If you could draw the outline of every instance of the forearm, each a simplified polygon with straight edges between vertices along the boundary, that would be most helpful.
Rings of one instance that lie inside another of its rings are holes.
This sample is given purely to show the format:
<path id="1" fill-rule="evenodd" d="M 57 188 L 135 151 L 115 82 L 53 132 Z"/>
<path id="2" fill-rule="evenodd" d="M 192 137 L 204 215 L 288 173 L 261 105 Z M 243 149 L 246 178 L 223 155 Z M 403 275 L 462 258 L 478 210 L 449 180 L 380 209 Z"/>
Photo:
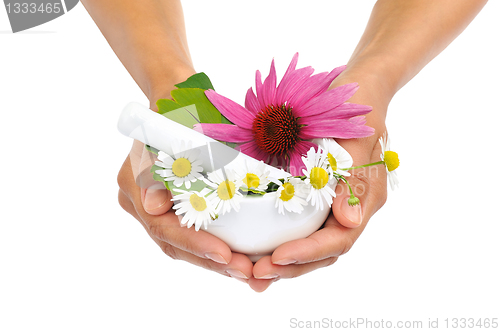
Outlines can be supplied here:
<path id="1" fill-rule="evenodd" d="M 158 98 L 167 97 L 174 84 L 190 76 L 194 71 L 190 56 L 186 36 L 182 8 L 179 0 L 81 0 L 85 7 L 97 25 L 120 60 L 153 105 Z"/>
<path id="2" fill-rule="evenodd" d="M 428 63 L 451 43 L 466 27 L 483 7 L 488 0 L 379 0 L 375 5 L 365 31 L 348 64 L 348 69 L 344 75 L 362 77 L 372 84 L 379 94 L 381 104 L 388 104 L 393 95 L 412 78 Z"/>

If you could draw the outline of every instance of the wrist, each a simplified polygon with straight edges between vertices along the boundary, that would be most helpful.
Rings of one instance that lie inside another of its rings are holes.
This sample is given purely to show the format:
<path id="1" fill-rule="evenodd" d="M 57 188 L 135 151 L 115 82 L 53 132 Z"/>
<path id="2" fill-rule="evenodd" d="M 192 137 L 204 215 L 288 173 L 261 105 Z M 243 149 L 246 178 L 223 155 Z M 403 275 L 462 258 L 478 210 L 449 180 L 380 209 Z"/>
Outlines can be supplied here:
<path id="1" fill-rule="evenodd" d="M 160 99 L 171 98 L 170 92 L 175 89 L 175 85 L 184 81 L 197 72 L 192 67 L 187 65 L 181 65 L 179 66 L 175 66 L 175 69 L 171 71 L 156 75 L 155 74 L 156 78 L 149 81 L 148 91 L 147 96 L 150 103 L 150 108 L 155 111 L 157 110 L 156 105 L 157 100 Z"/>

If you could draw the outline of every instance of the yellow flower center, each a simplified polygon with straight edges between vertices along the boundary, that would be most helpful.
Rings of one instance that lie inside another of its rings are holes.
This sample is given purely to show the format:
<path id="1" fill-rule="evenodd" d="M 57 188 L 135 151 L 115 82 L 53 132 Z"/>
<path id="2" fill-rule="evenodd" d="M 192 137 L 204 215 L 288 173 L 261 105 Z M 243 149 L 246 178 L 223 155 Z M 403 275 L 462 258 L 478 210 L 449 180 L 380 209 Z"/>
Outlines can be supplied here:
<path id="1" fill-rule="evenodd" d="M 332 167 L 332 170 L 335 171 L 337 170 L 337 162 L 336 160 L 331 153 L 328 153 L 327 156 L 327 158 L 331 167 Z"/>
<path id="2" fill-rule="evenodd" d="M 384 161 L 386 165 L 389 172 L 391 172 L 398 168 L 400 163 L 397 153 L 392 151 L 385 151 L 384 154 Z"/>
<path id="3" fill-rule="evenodd" d="M 234 183 L 228 180 L 225 180 L 218 186 L 217 191 L 218 197 L 222 200 L 228 200 L 232 199 L 235 193 L 235 187 Z"/>
<path id="4" fill-rule="evenodd" d="M 283 189 L 279 198 L 283 201 L 288 201 L 293 198 L 295 191 L 294 186 L 290 183 L 284 183 L 283 185 Z"/>
<path id="5" fill-rule="evenodd" d="M 185 177 L 190 174 L 191 170 L 191 164 L 189 160 L 185 158 L 178 158 L 180 159 L 176 159 L 172 165 L 172 171 L 174 175 L 180 178 Z"/>
<path id="6" fill-rule="evenodd" d="M 200 212 L 205 210 L 207 207 L 206 200 L 202 197 L 200 197 L 196 194 L 192 194 L 189 199 L 190 202 L 192 206 L 195 210 Z"/>
<path id="7" fill-rule="evenodd" d="M 248 188 L 257 188 L 260 184 L 260 180 L 258 176 L 252 173 L 247 173 L 243 181 Z"/>
<path id="8" fill-rule="evenodd" d="M 328 182 L 329 178 L 328 174 L 326 170 L 320 167 L 315 167 L 311 169 L 310 178 L 310 182 L 313 187 L 318 190 L 323 188 Z"/>

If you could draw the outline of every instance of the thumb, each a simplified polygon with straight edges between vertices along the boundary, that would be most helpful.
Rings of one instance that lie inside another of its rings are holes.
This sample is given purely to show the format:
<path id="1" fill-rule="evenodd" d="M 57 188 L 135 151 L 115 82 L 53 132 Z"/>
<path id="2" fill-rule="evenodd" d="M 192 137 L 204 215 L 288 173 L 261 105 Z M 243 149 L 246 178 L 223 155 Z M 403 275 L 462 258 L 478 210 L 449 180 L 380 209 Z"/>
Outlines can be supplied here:
<path id="1" fill-rule="evenodd" d="M 171 194 L 165 187 L 163 183 L 155 181 L 150 170 L 156 159 L 155 155 L 145 149 L 144 145 L 136 140 L 130 154 L 131 164 L 136 184 L 141 188 L 141 199 L 144 210 L 149 214 L 154 215 L 160 215 L 166 213 L 172 207 Z"/>
<path id="2" fill-rule="evenodd" d="M 359 204 L 350 206 L 349 201 L 351 197 L 351 192 L 347 183 L 340 181 L 336 188 L 336 197 L 333 201 L 332 210 L 335 218 L 339 223 L 348 228 L 355 228 L 361 226 L 363 222 L 365 207 L 370 191 L 370 184 L 368 180 L 361 170 L 354 170 L 352 176 L 347 177 L 347 179 L 354 195 L 359 200 Z"/>
<path id="3" fill-rule="evenodd" d="M 160 215 L 166 213 L 172 207 L 171 194 L 165 187 L 162 183 L 156 182 L 151 185 L 147 188 L 141 188 L 141 195 L 143 207 L 146 212 L 151 215 Z"/>

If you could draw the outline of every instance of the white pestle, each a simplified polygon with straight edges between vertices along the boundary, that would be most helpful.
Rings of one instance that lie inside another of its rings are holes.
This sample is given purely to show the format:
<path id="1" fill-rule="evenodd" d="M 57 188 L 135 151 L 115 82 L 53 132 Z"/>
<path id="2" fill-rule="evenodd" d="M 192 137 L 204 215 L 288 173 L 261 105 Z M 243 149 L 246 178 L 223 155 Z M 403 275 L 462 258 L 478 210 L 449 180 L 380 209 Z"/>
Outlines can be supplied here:
<path id="1" fill-rule="evenodd" d="M 205 135 L 169 119 L 149 109 L 145 106 L 136 102 L 131 102 L 123 109 L 118 122 L 118 130 L 124 135 L 142 142 L 168 154 L 173 156 L 172 144 L 179 144 L 180 141 L 191 142 L 191 148 L 199 148 L 201 152 L 200 157 L 203 161 L 202 166 L 205 171 L 211 171 L 219 169 L 223 167 L 230 169 L 236 165 L 241 165 L 246 161 L 257 162 L 257 160 L 225 145 Z M 283 170 L 267 165 L 266 166 L 270 172 L 269 176 L 276 179 L 290 177 L 291 175 Z"/>

